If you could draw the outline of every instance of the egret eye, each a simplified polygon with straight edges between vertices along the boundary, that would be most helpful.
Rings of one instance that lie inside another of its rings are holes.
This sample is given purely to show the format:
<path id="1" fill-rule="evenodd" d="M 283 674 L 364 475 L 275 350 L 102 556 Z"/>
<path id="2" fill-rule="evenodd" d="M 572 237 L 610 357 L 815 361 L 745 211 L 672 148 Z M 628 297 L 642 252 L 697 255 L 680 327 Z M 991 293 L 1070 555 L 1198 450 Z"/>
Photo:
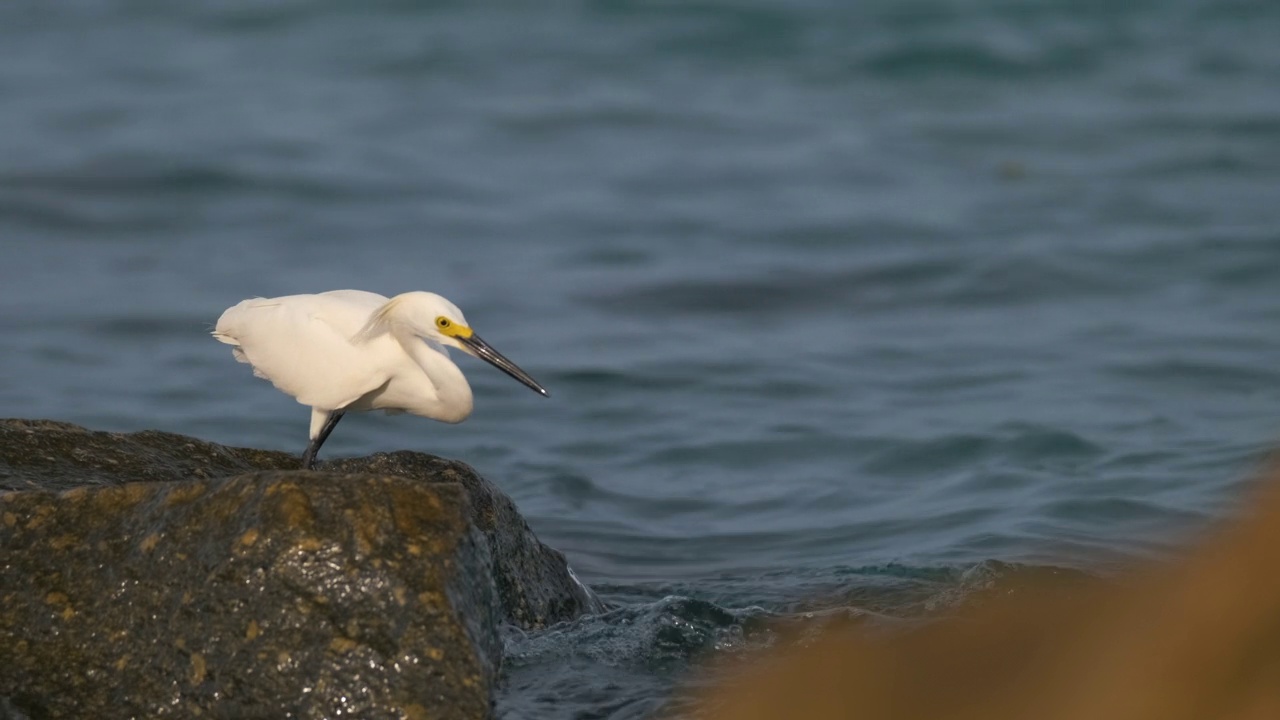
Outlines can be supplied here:
<path id="1" fill-rule="evenodd" d="M 437 320 L 437 325 L 442 329 L 448 328 L 451 323 L 447 318 L 443 317 L 439 317 Z"/>

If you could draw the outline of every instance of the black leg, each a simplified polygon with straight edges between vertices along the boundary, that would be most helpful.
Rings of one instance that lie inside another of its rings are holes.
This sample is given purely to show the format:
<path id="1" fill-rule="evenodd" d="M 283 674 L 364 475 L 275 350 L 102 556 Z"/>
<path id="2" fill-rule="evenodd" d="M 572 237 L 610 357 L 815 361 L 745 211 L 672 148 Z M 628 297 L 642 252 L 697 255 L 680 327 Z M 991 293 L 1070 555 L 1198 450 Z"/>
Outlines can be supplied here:
<path id="1" fill-rule="evenodd" d="M 309 444 L 302 458 L 302 469 L 308 470 L 313 469 L 314 462 L 316 454 L 320 448 L 327 439 L 344 414 L 344 410 L 335 410 L 330 412 L 326 421 L 317 435 Z"/>

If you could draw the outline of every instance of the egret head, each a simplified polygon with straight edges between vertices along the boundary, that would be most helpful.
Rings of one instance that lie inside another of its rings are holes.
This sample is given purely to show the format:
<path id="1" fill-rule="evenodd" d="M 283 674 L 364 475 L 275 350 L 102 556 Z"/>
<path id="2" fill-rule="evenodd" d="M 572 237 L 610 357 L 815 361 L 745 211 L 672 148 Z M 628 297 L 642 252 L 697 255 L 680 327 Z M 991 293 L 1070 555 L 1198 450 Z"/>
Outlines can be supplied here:
<path id="1" fill-rule="evenodd" d="M 402 294 L 395 297 L 388 303 L 399 322 L 403 323 L 414 335 L 448 346 L 467 350 L 457 339 L 472 333 L 461 310 L 449 300 L 434 293 L 417 291 Z"/>
<path id="2" fill-rule="evenodd" d="M 414 334 L 445 346 L 456 348 L 472 356 L 484 360 L 544 396 L 549 396 L 548 391 L 525 372 L 478 336 L 467 323 L 460 309 L 448 300 L 436 294 L 427 292 L 411 292 L 393 298 L 387 305 L 399 304 L 403 322 L 409 326 Z"/>

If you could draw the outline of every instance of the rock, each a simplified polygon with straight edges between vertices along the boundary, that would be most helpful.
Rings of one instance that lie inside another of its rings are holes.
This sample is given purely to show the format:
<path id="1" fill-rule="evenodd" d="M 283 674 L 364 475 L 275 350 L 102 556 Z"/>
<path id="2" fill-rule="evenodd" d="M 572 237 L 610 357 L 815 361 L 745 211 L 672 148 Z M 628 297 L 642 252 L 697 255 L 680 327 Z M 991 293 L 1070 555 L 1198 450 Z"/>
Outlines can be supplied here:
<path id="1" fill-rule="evenodd" d="M 87 486 L 112 486 L 141 481 L 169 482 L 226 477 L 259 470 L 297 470 L 299 457 L 280 452 L 228 447 L 172 433 L 148 431 L 127 434 L 90 431 L 72 424 L 51 421 L 0 419 L 0 490 L 62 490 Z M 505 620 L 525 629 L 536 629 L 603 608 L 598 599 L 573 576 L 562 553 L 540 543 L 509 498 L 464 463 L 424 454 L 404 451 L 354 458 L 318 462 L 317 470 L 356 474 L 368 473 L 434 483 L 459 483 L 466 489 L 471 502 L 472 522 L 481 530 L 491 549 L 494 576 Z"/>
<path id="2" fill-rule="evenodd" d="M 104 434 L 62 423 L 0 420 L 0 491 L 0 523 L 0 695 L 31 717 L 488 718 L 501 659 L 498 630 L 503 621 L 531 629 L 601 608 L 597 599 L 573 578 L 561 555 L 539 543 L 508 498 L 464 464 L 410 452 L 323 463 L 319 472 L 296 471 L 298 458 L 280 453 L 231 448 L 167 433 Z"/>
<path id="3" fill-rule="evenodd" d="M 537 629 L 590 612 L 601 612 L 605 607 L 573 574 L 561 552 L 541 544 L 508 497 L 465 464 L 419 453 L 403 451 L 360 458 L 328 461 L 317 464 L 321 470 L 348 473 L 368 473 L 409 478 L 436 478 L 438 482 L 457 482 L 466 489 L 471 505 L 471 521 L 484 535 L 493 558 L 491 575 L 496 585 L 505 619 L 523 629 Z"/>
<path id="4" fill-rule="evenodd" d="M 225 717 L 254 716 L 273 709 L 285 717 L 486 717 L 500 659 L 494 585 L 478 572 L 490 561 L 482 536 L 470 525 L 467 493 L 456 484 L 414 482 L 398 478 L 278 471 L 240 475 L 230 479 L 11 493 L 0 497 L 4 563 L 0 570 L 0 690 L 35 716 L 185 718 L 209 714 Z"/>

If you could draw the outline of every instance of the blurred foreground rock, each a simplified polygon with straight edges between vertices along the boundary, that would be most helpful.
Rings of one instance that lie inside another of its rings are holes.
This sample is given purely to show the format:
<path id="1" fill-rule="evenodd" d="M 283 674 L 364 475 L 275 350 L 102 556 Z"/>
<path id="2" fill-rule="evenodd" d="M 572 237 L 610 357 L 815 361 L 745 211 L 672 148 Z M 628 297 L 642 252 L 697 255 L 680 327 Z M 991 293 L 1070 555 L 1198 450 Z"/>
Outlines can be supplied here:
<path id="1" fill-rule="evenodd" d="M 1280 718 L 1280 484 L 1279 473 L 1257 497 L 1256 512 L 1219 531 L 1178 565 L 1145 568 L 1118 585 L 1097 583 L 1091 587 L 1036 581 L 1004 585 L 950 618 L 904 633 L 840 632 L 772 658 L 754 658 L 729 672 L 731 679 L 704 697 L 701 717 L 716 720 L 810 719 L 925 720 L 1266 720 Z"/>
<path id="2" fill-rule="evenodd" d="M 501 657 L 498 629 L 503 621 L 532 629 L 599 608 L 595 597 L 573 578 L 561 554 L 539 543 L 508 498 L 464 464 L 411 452 L 321 463 L 321 472 L 296 472 L 297 458 L 287 454 L 230 448 L 166 433 L 104 434 L 61 423 L 0 420 L 0 490 L 16 491 L 0 495 L 0 694 L 34 718 L 196 717 L 257 718 L 488 718 Z"/>

